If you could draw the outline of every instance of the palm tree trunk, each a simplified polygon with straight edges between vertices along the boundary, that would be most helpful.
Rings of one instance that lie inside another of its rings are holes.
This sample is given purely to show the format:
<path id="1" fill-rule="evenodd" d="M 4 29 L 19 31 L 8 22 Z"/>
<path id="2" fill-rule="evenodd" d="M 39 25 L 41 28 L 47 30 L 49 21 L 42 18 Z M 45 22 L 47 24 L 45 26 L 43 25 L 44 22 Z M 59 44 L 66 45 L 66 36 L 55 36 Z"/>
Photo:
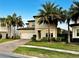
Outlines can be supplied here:
<path id="1" fill-rule="evenodd" d="M 48 24 L 48 39 L 49 43 L 51 40 L 50 37 L 51 39 L 50 34 L 50 24 Z"/>
<path id="2" fill-rule="evenodd" d="M 11 35 L 11 25 L 10 28 L 10 38 L 12 38 Z"/>
<path id="3" fill-rule="evenodd" d="M 15 32 L 15 25 L 14 27 L 14 39 L 16 35 Z"/>
<path id="4" fill-rule="evenodd" d="M 10 30 L 9 26 L 7 26 L 8 32 L 8 38 L 10 38 L 10 31 L 8 30 Z"/>
<path id="5" fill-rule="evenodd" d="M 69 22 L 68 23 L 68 43 L 70 43 L 70 33 Z"/>

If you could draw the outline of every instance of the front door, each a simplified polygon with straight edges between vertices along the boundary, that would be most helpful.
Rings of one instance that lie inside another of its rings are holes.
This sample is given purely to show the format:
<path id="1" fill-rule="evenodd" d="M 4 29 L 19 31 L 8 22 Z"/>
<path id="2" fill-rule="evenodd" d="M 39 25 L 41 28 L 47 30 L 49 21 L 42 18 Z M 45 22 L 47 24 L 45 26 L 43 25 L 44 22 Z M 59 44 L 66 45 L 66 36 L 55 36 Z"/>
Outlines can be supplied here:
<path id="1" fill-rule="evenodd" d="M 38 30 L 38 37 L 40 40 L 41 36 L 41 32 L 42 31 Z"/>

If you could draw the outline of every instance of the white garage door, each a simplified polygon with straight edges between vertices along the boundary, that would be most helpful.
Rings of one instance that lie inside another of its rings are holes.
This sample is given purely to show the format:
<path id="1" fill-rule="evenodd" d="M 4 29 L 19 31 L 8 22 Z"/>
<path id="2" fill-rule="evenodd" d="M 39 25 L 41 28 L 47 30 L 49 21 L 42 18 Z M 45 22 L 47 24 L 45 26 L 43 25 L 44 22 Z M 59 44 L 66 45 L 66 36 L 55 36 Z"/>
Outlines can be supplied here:
<path id="1" fill-rule="evenodd" d="M 31 39 L 31 38 L 33 35 L 33 33 L 21 33 L 21 39 Z"/>

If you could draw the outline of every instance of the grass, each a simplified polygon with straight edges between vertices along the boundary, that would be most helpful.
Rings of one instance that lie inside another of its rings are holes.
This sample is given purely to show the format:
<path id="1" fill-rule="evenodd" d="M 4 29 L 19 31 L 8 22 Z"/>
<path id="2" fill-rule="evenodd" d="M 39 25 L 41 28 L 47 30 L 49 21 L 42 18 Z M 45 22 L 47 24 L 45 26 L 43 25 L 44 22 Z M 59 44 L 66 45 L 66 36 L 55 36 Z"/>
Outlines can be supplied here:
<path id="1" fill-rule="evenodd" d="M 64 42 L 51 42 L 53 43 L 45 42 L 31 42 L 33 41 L 27 43 L 24 45 L 31 45 L 36 46 L 40 46 L 52 48 L 63 49 L 67 50 L 78 51 L 79 53 L 79 44 L 67 44 Z"/>
<path id="2" fill-rule="evenodd" d="M 14 40 L 15 39 L 0 39 L 0 43 L 6 42 Z"/>
<path id="3" fill-rule="evenodd" d="M 79 58 L 79 55 L 75 55 L 61 52 L 58 52 L 46 50 L 35 48 L 24 47 L 20 47 L 18 48 L 13 52 L 19 53 L 24 55 L 28 55 L 33 56 L 45 58 Z"/>

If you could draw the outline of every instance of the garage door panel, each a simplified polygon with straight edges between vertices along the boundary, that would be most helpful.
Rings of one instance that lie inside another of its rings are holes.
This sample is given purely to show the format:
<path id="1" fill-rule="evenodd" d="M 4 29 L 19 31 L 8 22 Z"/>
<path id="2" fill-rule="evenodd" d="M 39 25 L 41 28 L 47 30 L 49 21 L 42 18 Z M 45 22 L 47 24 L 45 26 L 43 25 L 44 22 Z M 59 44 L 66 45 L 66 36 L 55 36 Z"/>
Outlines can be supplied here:
<path id="1" fill-rule="evenodd" d="M 31 38 L 33 35 L 33 33 L 22 33 L 21 36 L 22 39 L 31 39 Z"/>

